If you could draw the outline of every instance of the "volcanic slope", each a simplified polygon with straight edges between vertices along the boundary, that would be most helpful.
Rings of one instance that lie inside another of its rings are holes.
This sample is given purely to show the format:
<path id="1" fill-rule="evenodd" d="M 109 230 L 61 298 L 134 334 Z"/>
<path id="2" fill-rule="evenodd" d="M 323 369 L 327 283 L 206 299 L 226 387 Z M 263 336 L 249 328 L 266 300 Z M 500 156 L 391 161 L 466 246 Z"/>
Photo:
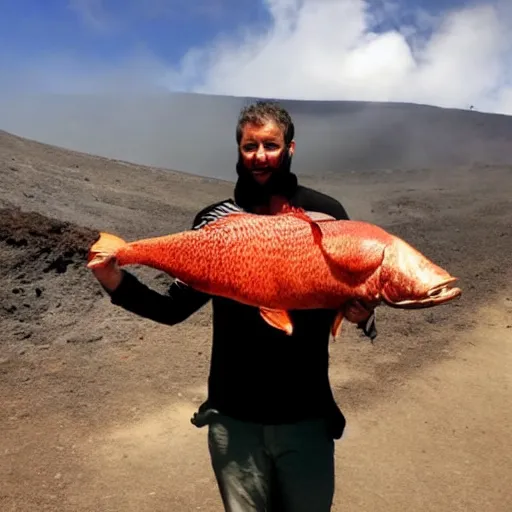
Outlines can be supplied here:
<path id="1" fill-rule="evenodd" d="M 113 306 L 85 267 L 86 250 L 99 230 L 109 230 L 130 240 L 188 229 L 196 212 L 207 204 L 231 196 L 232 183 L 70 152 L 0 132 L 0 274 L 2 282 L 0 293 L 0 430 L 0 510 L 113 511 L 222 510 L 207 456 L 206 431 L 195 429 L 188 420 L 204 396 L 209 363 L 211 322 L 209 306 L 172 329 L 137 317 Z M 372 221 L 402 236 L 460 278 L 464 296 L 454 304 L 418 312 L 378 309 L 379 336 L 374 345 L 361 338 L 352 326 L 344 325 L 341 340 L 331 345 L 331 379 L 337 400 L 348 418 L 347 436 L 338 444 L 336 511 L 417 510 L 427 511 L 484 510 L 500 512 L 512 509 L 510 493 L 512 465 L 508 449 L 511 437 L 511 382 L 509 369 L 512 362 L 512 275 L 507 262 L 512 251 L 511 168 L 489 166 L 440 171 L 357 172 L 301 179 L 341 200 L 352 217 Z M 149 286 L 163 292 L 172 279 L 150 269 L 132 268 Z"/>

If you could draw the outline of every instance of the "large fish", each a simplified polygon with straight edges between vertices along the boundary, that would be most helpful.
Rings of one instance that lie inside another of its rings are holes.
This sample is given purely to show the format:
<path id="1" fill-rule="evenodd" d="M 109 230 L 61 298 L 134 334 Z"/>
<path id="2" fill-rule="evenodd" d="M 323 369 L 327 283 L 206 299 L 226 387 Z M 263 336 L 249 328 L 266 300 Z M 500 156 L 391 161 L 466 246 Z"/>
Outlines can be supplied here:
<path id="1" fill-rule="evenodd" d="M 326 308 L 338 311 L 332 327 L 332 336 L 337 337 L 342 324 L 344 307 L 348 300 L 358 299 L 373 306 L 384 304 L 397 308 L 425 308 L 442 304 L 461 296 L 461 290 L 453 285 L 458 280 L 403 240 L 370 223 L 352 220 L 335 220 L 327 216 L 311 214 L 296 208 L 291 208 L 286 212 L 271 216 L 246 213 L 232 213 L 199 229 L 135 241 L 128 243 L 114 235 L 103 232 L 89 250 L 88 268 L 104 265 L 113 257 L 120 266 L 139 264 L 161 270 L 203 292 L 232 299 L 259 308 L 262 316 L 269 324 L 291 334 L 294 326 L 287 311 L 305 309 Z"/>

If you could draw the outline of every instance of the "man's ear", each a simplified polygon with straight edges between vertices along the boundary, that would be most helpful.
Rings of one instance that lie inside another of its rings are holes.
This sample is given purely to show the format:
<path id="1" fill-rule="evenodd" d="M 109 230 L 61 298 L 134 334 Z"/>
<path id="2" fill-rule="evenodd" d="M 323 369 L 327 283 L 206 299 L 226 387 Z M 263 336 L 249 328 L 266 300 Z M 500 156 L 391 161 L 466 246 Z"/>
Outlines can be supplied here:
<path id="1" fill-rule="evenodd" d="M 295 149 L 295 140 L 292 140 L 289 145 L 289 155 L 290 157 L 293 156 Z"/>

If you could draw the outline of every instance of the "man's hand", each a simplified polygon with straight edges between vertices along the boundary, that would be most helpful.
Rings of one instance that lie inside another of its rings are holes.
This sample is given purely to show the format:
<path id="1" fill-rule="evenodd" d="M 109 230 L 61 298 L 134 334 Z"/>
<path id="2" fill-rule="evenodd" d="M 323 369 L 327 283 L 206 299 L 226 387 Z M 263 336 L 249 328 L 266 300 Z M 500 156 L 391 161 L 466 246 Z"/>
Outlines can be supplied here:
<path id="1" fill-rule="evenodd" d="M 361 322 L 365 321 L 371 316 L 373 312 L 373 308 L 369 306 L 364 304 L 360 301 L 355 300 L 350 302 L 345 306 L 344 313 L 344 317 L 350 322 L 357 324 Z"/>
<path id="2" fill-rule="evenodd" d="M 103 287 L 112 292 L 118 287 L 121 282 L 123 275 L 121 270 L 116 261 L 113 259 L 104 267 L 95 267 L 91 269 L 93 274 Z"/>
<path id="3" fill-rule="evenodd" d="M 355 300 L 348 303 L 345 307 L 343 312 L 346 319 L 350 322 L 357 324 L 357 327 L 362 330 L 365 335 L 370 338 L 373 342 L 377 335 L 375 313 L 375 307 L 368 304 L 364 304 L 363 302 Z"/>

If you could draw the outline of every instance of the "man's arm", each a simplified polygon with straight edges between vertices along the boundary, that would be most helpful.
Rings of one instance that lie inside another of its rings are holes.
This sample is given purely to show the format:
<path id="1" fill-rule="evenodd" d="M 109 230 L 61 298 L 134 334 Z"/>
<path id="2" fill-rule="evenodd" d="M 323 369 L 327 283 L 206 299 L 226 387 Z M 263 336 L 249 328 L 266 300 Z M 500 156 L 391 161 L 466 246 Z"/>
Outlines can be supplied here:
<path id="1" fill-rule="evenodd" d="M 174 325 L 185 320 L 208 302 L 210 296 L 196 290 L 177 280 L 170 285 L 167 294 L 161 294 L 142 283 L 133 275 L 122 269 L 123 276 L 119 285 L 114 291 L 108 291 L 112 303 L 140 316 L 168 325 Z"/>
<path id="2" fill-rule="evenodd" d="M 162 294 L 150 288 L 141 282 L 137 277 L 123 269 L 120 269 L 114 260 L 105 268 L 93 269 L 93 273 L 110 297 L 112 303 L 140 316 L 168 325 L 174 325 L 183 321 L 207 303 L 211 296 L 196 290 L 177 280 L 172 283 L 168 290 L 167 294 Z M 206 208 L 196 215 L 192 228 L 198 229 L 212 219 L 206 218 L 210 209 Z"/>
<path id="3" fill-rule="evenodd" d="M 333 198 L 329 198 L 330 200 L 327 205 L 326 212 L 337 220 L 350 220 L 347 212 L 341 203 Z"/>

